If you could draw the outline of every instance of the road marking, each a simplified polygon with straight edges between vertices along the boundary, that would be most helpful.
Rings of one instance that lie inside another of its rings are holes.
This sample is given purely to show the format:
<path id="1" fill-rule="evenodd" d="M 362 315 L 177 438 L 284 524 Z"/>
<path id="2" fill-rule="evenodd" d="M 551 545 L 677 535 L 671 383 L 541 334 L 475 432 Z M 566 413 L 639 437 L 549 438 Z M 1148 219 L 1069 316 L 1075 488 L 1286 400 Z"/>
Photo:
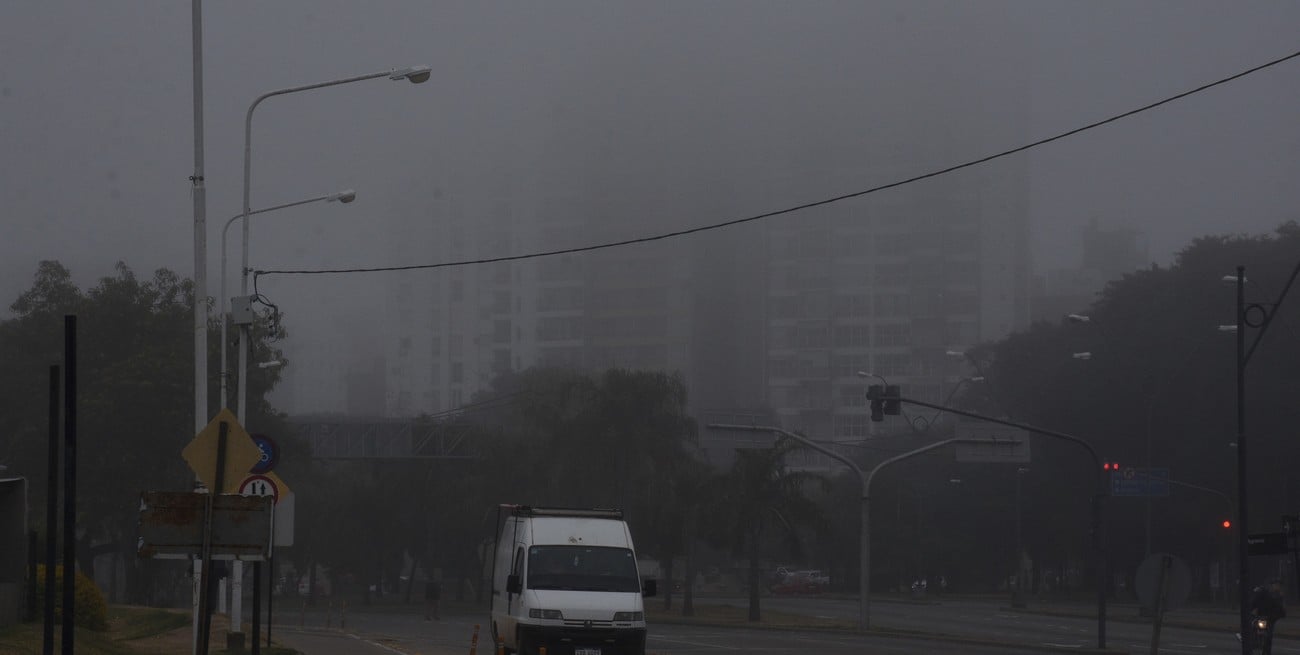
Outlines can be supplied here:
<path id="1" fill-rule="evenodd" d="M 1048 642 L 1041 642 L 1046 646 L 1060 648 L 1082 648 L 1084 644 L 1063 644 Z"/>
<path id="2" fill-rule="evenodd" d="M 672 639 L 664 637 L 651 635 L 648 640 L 659 642 L 659 641 L 678 644 L 711 648 L 726 650 L 743 650 L 739 647 L 725 646 L 699 642 L 676 639 Z"/>
<path id="3" fill-rule="evenodd" d="M 354 634 L 348 634 L 348 636 L 359 641 L 378 647 L 398 655 L 407 655 L 402 651 L 398 650 L 374 641 L 360 637 Z"/>

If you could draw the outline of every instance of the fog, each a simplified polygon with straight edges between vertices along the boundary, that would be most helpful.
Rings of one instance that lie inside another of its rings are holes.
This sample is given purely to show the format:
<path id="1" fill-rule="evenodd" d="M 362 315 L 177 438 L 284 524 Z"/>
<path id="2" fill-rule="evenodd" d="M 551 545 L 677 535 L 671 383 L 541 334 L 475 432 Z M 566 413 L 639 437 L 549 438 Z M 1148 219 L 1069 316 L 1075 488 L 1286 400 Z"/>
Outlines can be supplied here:
<path id="1" fill-rule="evenodd" d="M 209 295 L 217 297 L 221 227 L 240 210 L 243 120 L 251 99 L 269 90 L 417 64 L 431 65 L 432 79 L 420 86 L 379 80 L 270 99 L 255 113 L 251 195 L 254 209 L 354 187 L 359 197 L 353 205 L 315 204 L 253 219 L 250 260 L 254 269 L 368 267 L 433 263 L 392 254 L 395 226 L 430 220 L 444 195 L 473 208 L 504 199 L 525 215 L 547 196 L 618 198 L 604 209 L 623 218 L 644 217 L 620 237 L 713 223 L 863 189 L 979 157 L 1128 110 L 1295 51 L 1300 4 L 1184 1 L 1128 3 L 1037 2 L 567 2 L 521 3 L 283 0 L 276 2 L 209 2 L 203 7 Z M 161 266 L 193 275 L 190 175 L 193 169 L 190 3 L 7 0 L 0 10 L 0 292 L 5 308 L 30 282 L 38 260 L 58 259 L 87 285 L 123 260 L 142 276 Z M 1036 268 L 1076 265 L 1081 228 L 1091 219 L 1145 233 L 1152 261 L 1163 263 L 1199 234 L 1262 232 L 1299 215 L 1300 64 L 1294 61 L 1145 114 L 928 184 L 939 186 L 1023 174 Z M 389 273 L 262 278 L 258 288 L 282 308 L 293 339 L 328 343 L 327 323 L 362 327 L 381 316 Z M 238 230 L 231 229 L 229 280 L 237 286 Z"/>

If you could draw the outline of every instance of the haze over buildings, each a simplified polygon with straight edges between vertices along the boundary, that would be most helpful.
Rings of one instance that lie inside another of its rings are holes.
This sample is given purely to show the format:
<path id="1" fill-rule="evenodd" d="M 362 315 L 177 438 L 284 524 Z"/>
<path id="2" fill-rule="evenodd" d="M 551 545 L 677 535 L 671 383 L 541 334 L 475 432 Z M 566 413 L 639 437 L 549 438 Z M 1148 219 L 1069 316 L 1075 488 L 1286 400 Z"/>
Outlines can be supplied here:
<path id="1" fill-rule="evenodd" d="M 253 205 L 260 208 L 351 186 L 357 203 L 295 209 L 256 219 L 250 258 L 255 268 L 310 269 L 424 264 L 586 245 L 704 225 L 851 192 L 965 161 L 1118 113 L 1291 52 L 1300 8 L 1288 3 L 1142 2 L 1113 7 L 1071 2 L 675 3 L 365 3 L 297 1 L 205 3 L 205 46 L 210 294 L 216 295 L 219 225 L 240 209 L 242 119 L 250 101 L 267 90 L 408 64 L 429 63 L 433 80 L 421 86 L 375 82 L 275 99 L 259 109 L 254 128 Z M 1129 266 L 1085 261 L 1082 233 L 1094 218 L 1101 233 L 1130 231 L 1147 249 L 1132 266 L 1165 263 L 1192 238 L 1207 233 L 1263 232 L 1296 215 L 1300 102 L 1295 65 L 1283 65 L 1140 116 L 999 161 L 841 204 L 678 239 L 559 258 L 399 273 L 262 277 L 257 288 L 286 313 L 288 364 L 274 401 L 290 412 L 427 413 L 456 408 L 500 370 L 544 363 L 662 367 L 684 373 L 694 408 L 772 408 L 792 427 L 861 439 L 860 379 L 840 375 L 864 362 L 940 397 L 964 371 L 935 353 L 999 336 L 1040 315 L 1045 294 L 1083 296 L 1102 277 Z M 39 259 L 60 259 L 87 285 L 123 259 L 142 277 L 161 265 L 191 275 L 189 7 L 17 1 L 0 7 L 0 97 L 0 202 L 6 209 L 0 261 L 0 295 L 11 299 L 28 286 Z M 54 71 L 82 70 L 89 60 L 97 65 L 73 84 Z"/>

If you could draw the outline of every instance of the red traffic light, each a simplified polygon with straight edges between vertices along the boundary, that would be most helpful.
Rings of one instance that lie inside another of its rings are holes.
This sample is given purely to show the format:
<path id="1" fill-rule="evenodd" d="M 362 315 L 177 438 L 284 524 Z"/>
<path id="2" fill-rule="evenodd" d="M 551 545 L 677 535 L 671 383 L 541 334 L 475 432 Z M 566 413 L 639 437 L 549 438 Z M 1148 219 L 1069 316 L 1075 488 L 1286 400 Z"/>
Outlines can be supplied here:
<path id="1" fill-rule="evenodd" d="M 1223 521 L 1222 522 L 1222 527 L 1226 529 L 1230 529 L 1232 525 L 1230 520 L 1225 520 Z"/>

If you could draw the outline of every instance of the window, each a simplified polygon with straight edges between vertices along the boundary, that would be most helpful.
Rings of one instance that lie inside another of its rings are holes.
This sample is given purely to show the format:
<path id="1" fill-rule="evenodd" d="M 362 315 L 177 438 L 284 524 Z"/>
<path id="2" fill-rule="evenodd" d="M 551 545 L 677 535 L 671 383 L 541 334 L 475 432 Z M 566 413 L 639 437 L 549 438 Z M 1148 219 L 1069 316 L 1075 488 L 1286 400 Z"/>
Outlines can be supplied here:
<path id="1" fill-rule="evenodd" d="M 866 325 L 842 325 L 835 328 L 835 346 L 840 348 L 869 347 L 870 343 L 870 326 Z"/>
<path id="2" fill-rule="evenodd" d="M 493 343 L 509 343 L 511 335 L 511 320 L 496 320 L 493 324 Z"/>
<path id="3" fill-rule="evenodd" d="M 555 311 L 583 309 L 583 288 L 570 286 L 571 287 L 543 287 L 538 295 L 537 307 L 539 311 Z"/>
<path id="4" fill-rule="evenodd" d="M 581 546 L 530 546 L 528 554 L 526 588 L 539 589 L 627 593 L 640 591 L 640 583 L 637 572 L 635 557 L 631 550 L 624 548 Z"/>
<path id="5" fill-rule="evenodd" d="M 875 315 L 881 317 L 904 317 L 909 315 L 909 299 L 906 295 L 894 293 L 881 293 L 875 295 Z"/>
<path id="6" fill-rule="evenodd" d="M 840 355 L 835 358 L 835 377 L 844 378 L 849 378 L 856 377 L 857 371 L 871 371 L 869 357 L 866 353 L 862 354 Z"/>
<path id="7" fill-rule="evenodd" d="M 869 295 L 865 294 L 841 294 L 836 296 L 834 300 L 835 312 L 836 317 L 840 318 L 861 317 L 869 317 L 871 314 L 871 300 Z"/>
<path id="8" fill-rule="evenodd" d="M 900 376 L 909 374 L 910 355 L 902 354 L 880 354 L 875 357 L 875 367 L 871 372 L 883 376 Z"/>
<path id="9" fill-rule="evenodd" d="M 910 326 L 905 323 L 887 323 L 876 326 L 875 335 L 875 347 L 893 347 L 906 346 L 910 345 Z"/>

